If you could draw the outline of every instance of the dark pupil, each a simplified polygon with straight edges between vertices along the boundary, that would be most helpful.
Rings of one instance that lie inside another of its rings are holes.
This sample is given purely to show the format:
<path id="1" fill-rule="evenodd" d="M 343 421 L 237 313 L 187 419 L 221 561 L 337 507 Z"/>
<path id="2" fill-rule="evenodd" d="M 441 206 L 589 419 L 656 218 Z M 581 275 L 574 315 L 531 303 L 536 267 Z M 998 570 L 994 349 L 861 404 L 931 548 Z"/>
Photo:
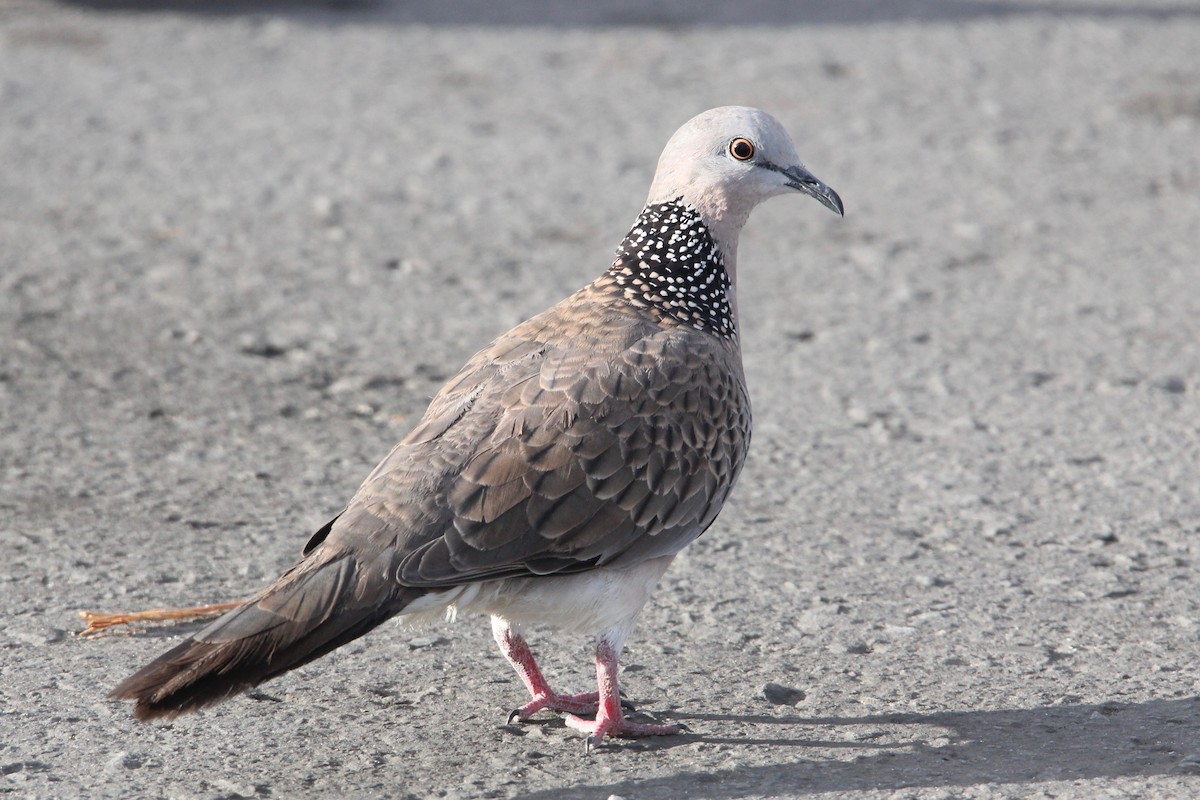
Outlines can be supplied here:
<path id="1" fill-rule="evenodd" d="M 744 141 L 735 142 L 734 149 L 734 153 L 738 158 L 745 159 L 750 157 L 752 153 L 752 149 L 749 143 Z"/>

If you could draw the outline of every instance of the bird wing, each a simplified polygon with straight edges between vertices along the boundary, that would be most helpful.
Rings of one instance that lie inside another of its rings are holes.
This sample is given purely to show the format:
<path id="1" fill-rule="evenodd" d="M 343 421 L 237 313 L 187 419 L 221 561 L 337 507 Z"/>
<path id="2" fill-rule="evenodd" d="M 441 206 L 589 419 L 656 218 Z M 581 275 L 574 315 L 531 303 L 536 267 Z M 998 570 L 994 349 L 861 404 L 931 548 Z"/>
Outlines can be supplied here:
<path id="1" fill-rule="evenodd" d="M 750 413 L 736 342 L 597 301 L 594 286 L 521 325 L 478 353 L 433 401 L 421 422 L 371 473 L 345 511 L 328 526 L 327 545 L 342 550 L 389 554 L 388 567 L 402 586 L 434 588 L 493 578 L 574 572 L 600 565 L 620 566 L 679 551 L 712 523 L 733 485 L 749 445 Z"/>

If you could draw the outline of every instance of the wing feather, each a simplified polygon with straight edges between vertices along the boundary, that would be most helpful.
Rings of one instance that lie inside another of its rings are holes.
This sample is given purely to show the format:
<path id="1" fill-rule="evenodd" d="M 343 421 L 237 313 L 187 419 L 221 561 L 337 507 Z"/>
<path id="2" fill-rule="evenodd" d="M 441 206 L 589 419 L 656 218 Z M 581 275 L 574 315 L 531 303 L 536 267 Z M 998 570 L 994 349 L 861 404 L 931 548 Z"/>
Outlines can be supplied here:
<path id="1" fill-rule="evenodd" d="M 477 354 L 432 402 L 423 420 L 372 473 L 327 535 L 344 549 L 366 540 L 389 547 L 397 581 L 411 587 L 438 587 L 491 578 L 579 571 L 600 564 L 621 564 L 678 551 L 710 525 L 739 470 L 749 441 L 749 410 L 736 343 L 685 327 L 665 327 L 660 320 L 615 314 L 586 306 L 600 301 L 584 293 L 522 325 Z"/>

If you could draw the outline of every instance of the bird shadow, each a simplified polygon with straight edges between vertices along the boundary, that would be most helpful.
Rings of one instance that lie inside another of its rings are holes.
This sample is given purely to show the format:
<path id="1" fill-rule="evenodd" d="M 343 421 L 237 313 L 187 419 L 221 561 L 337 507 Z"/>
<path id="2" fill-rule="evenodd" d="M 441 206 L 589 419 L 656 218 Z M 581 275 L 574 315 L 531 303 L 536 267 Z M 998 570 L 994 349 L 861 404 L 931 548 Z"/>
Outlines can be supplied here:
<path id="1" fill-rule="evenodd" d="M 325 25 L 342 23 L 438 26 L 511 26 L 543 28 L 602 28 L 623 27 L 665 29 L 799 25 L 872 25 L 902 21 L 917 22 L 963 21 L 1031 15 L 1105 17 L 1136 17 L 1158 19 L 1200 15 L 1200 8 L 1164 3 L 1070 3 L 1028 0 L 899 0 L 882 4 L 874 0 L 752 0 L 736 3 L 709 3 L 699 6 L 690 0 L 670 0 L 652 4 L 637 0 L 598 0 L 586 3 L 561 3 L 548 0 L 517 0 L 502 3 L 486 0 L 435 3 L 398 0 L 149 0 L 59 0 L 64 4 L 99 10 L 179 13 L 198 16 L 264 15 L 285 17 L 309 24 Z"/>
<path id="2" fill-rule="evenodd" d="M 1130 777 L 1200 775 L 1200 697 L 1132 703 L 1066 704 L 1031 708 L 929 713 L 907 713 L 826 717 L 702 714 L 675 714 L 672 719 L 688 723 L 693 732 L 676 737 L 638 741 L 639 749 L 662 749 L 703 744 L 769 749 L 768 763 L 737 767 L 695 768 L 669 775 L 530 793 L 525 798 L 636 796 L 643 799 L 686 796 L 706 800 L 810 792 L 879 790 Z M 705 732 L 726 727 L 742 730 L 771 727 L 769 734 L 745 736 Z M 699 751 L 693 764 L 703 759 L 706 749 Z M 855 754 L 839 758 L 837 751 L 850 751 Z"/>

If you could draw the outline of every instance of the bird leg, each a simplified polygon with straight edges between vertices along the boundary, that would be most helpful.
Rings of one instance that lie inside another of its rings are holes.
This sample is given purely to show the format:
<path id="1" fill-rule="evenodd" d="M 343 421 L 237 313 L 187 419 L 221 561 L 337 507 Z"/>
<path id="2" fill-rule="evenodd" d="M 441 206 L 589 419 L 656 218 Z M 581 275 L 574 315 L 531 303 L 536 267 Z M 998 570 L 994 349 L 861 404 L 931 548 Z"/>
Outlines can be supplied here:
<path id="1" fill-rule="evenodd" d="M 526 640 L 504 621 L 497 617 L 492 617 L 493 635 L 502 652 L 531 695 L 531 701 L 515 709 L 509 714 L 507 722 L 511 724 L 515 720 L 524 722 L 543 708 L 573 714 L 593 714 L 597 712 L 598 692 L 590 692 L 575 694 L 558 694 L 551 689 L 541 672 Z"/>
<path id="2" fill-rule="evenodd" d="M 617 679 L 619 650 L 602 637 L 597 643 L 596 658 L 598 706 L 594 720 L 586 720 L 574 715 L 569 715 L 564 719 L 567 725 L 588 734 L 585 743 L 585 753 L 601 744 L 606 736 L 623 737 L 633 737 L 676 734 L 682 731 L 682 726 L 674 724 L 652 724 L 631 722 L 625 719 L 618 689 Z"/>

